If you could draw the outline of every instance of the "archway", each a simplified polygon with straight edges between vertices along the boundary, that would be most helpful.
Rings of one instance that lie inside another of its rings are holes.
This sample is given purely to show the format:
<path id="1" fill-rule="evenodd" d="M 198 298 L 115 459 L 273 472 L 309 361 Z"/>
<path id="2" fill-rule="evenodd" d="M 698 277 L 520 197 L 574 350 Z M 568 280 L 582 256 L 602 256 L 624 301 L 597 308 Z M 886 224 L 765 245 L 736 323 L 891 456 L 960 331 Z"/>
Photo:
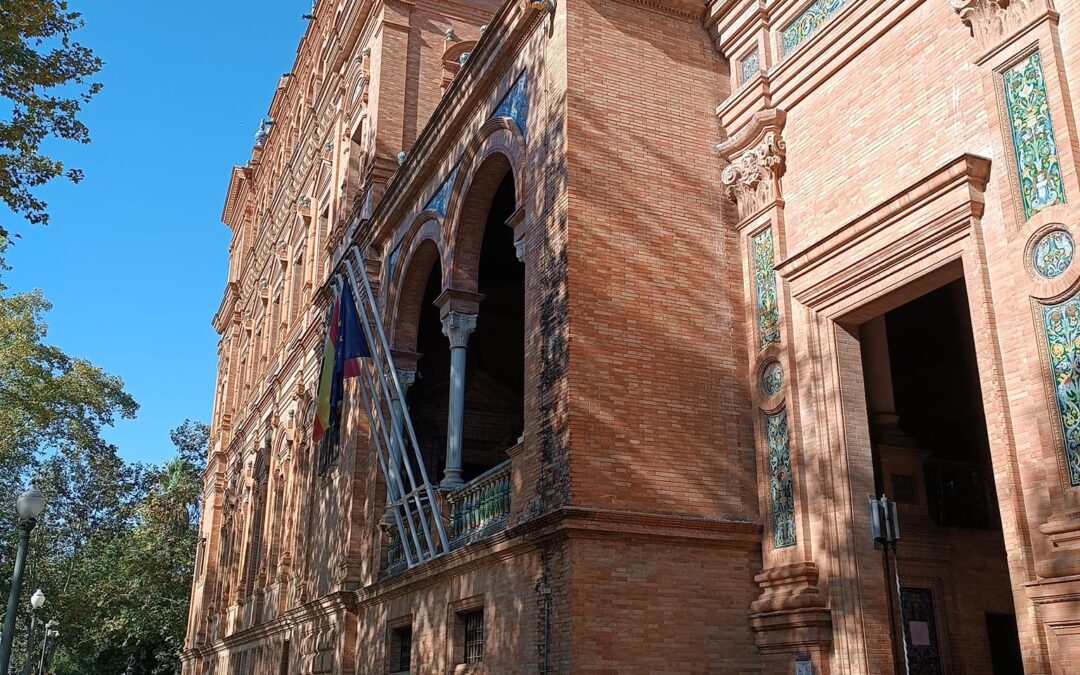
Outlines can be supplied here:
<path id="1" fill-rule="evenodd" d="M 475 269 L 474 286 L 481 296 L 476 328 L 470 340 L 466 370 L 462 457 L 463 479 L 468 481 L 504 461 L 508 450 L 516 445 L 523 431 L 524 376 L 524 267 L 516 256 L 513 230 L 506 224 L 516 209 L 514 176 L 506 157 L 495 154 L 480 169 L 463 209 L 460 236 L 455 252 L 455 272 L 459 274 L 470 268 Z M 466 219 L 479 217 L 470 223 Z"/>

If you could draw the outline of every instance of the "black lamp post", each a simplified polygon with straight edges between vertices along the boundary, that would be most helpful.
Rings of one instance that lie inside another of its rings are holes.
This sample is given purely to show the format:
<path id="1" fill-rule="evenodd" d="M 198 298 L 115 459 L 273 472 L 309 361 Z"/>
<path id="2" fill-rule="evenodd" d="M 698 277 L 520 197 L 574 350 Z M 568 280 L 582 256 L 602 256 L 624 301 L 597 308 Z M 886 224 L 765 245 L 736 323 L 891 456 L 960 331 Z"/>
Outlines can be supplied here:
<path id="1" fill-rule="evenodd" d="M 15 566 L 11 581 L 11 586 L 2 636 L 0 640 L 0 672 L 8 672 L 10 667 L 11 654 L 18 608 L 18 601 L 21 590 L 22 578 L 25 566 L 30 535 L 45 506 L 44 494 L 32 486 L 18 497 L 16 506 L 20 519 L 20 536 Z"/>

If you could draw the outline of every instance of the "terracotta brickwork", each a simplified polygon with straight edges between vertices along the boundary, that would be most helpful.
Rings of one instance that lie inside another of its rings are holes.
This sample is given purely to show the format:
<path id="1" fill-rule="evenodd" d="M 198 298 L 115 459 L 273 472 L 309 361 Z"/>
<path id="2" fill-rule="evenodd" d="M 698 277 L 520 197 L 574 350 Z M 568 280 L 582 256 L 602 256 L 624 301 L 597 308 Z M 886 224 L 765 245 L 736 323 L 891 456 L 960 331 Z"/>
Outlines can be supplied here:
<path id="1" fill-rule="evenodd" d="M 1080 394 L 1080 317 L 1076 316 L 1080 138 L 1071 91 L 1080 62 L 1080 0 L 585 0 L 498 3 L 493 0 L 319 0 L 291 72 L 283 75 L 249 161 L 232 172 L 222 219 L 234 232 L 224 299 L 213 321 L 221 340 L 200 542 L 183 663 L 185 675 L 359 673 L 891 673 L 906 644 L 914 673 L 1005 673 L 1014 636 L 1025 673 L 1080 673 Z M 340 447 L 323 462 L 311 432 L 327 308 L 353 245 L 368 273 L 399 378 L 415 393 L 412 422 L 427 423 L 421 456 L 438 492 L 434 506 L 456 538 L 431 561 L 405 561 L 359 381 L 347 382 Z M 934 464 L 897 421 L 884 316 L 948 284 L 959 292 L 975 346 L 969 367 L 985 421 L 986 465 Z M 866 497 L 881 490 L 900 501 L 902 604 L 872 537 Z M 991 517 L 979 526 L 941 519 L 941 503 L 968 488 Z M 453 397 L 464 405 L 465 486 L 453 484 Z M 430 368 L 463 348 L 464 386 Z M 483 372 L 508 353 L 522 373 Z M 519 298 L 525 334 L 512 333 L 513 301 Z"/>

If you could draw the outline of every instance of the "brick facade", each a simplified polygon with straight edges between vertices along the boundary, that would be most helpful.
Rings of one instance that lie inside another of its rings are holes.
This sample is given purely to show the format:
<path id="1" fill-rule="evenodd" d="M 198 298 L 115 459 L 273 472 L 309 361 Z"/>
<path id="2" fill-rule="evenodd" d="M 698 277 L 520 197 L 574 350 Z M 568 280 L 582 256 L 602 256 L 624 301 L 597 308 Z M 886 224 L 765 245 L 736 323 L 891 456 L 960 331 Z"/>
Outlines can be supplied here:
<path id="1" fill-rule="evenodd" d="M 1080 270 L 1075 261 L 1080 147 L 1070 86 L 1080 65 L 1080 2 L 1073 0 L 557 0 L 531 3 L 319 0 L 291 72 L 282 76 L 250 161 L 232 172 L 223 218 L 233 232 L 227 286 L 214 323 L 221 341 L 201 534 L 183 662 L 185 675 L 371 673 L 413 673 L 791 673 L 804 661 L 823 674 L 894 672 L 888 597 L 899 600 L 871 538 L 866 496 L 883 491 L 899 502 L 903 536 L 898 550 L 911 673 L 1007 673 L 999 647 L 1015 635 L 1026 673 L 1080 673 L 1080 483 L 1070 462 L 1080 462 L 1072 385 L 1080 358 L 1080 334 L 1071 335 Z M 384 478 L 356 382 L 347 383 L 341 449 L 327 468 L 310 438 L 331 280 L 354 244 L 364 257 L 399 373 L 411 383 L 411 417 L 425 428 L 424 464 L 436 484 L 448 465 L 446 401 L 455 391 L 431 365 L 452 358 L 437 321 L 476 317 L 464 388 L 465 488 L 449 487 L 435 500 L 458 537 L 449 552 L 412 566 L 397 558 Z M 888 321 L 945 286 L 971 334 L 969 373 L 985 436 L 985 463 L 939 456 L 899 426 L 890 367 Z M 963 489 L 986 498 L 980 525 L 941 515 Z M 462 529 L 469 502 L 505 494 L 482 528 Z M 503 340 L 520 310 L 525 336 Z M 507 375 L 500 364 L 521 362 L 523 372 Z"/>

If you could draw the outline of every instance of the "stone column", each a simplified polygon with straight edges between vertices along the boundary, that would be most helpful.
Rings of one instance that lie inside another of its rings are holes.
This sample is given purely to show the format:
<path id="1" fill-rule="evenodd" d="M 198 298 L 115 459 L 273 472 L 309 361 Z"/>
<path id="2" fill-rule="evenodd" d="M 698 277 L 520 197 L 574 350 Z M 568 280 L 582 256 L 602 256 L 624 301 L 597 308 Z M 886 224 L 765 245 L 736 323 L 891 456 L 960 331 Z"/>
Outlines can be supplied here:
<path id="1" fill-rule="evenodd" d="M 860 326 L 860 338 L 863 361 L 864 379 L 866 383 L 868 400 L 867 399 L 868 416 L 873 434 L 894 431 L 898 428 L 899 417 L 896 412 L 885 318 L 881 315 Z"/>
<path id="2" fill-rule="evenodd" d="M 462 472 L 462 444 L 467 346 L 469 338 L 476 328 L 477 318 L 476 314 L 466 314 L 455 311 L 451 311 L 442 318 L 443 331 L 450 341 L 451 353 L 449 400 L 449 414 L 447 438 L 446 466 L 441 487 L 448 490 L 453 490 L 463 485 Z"/>

